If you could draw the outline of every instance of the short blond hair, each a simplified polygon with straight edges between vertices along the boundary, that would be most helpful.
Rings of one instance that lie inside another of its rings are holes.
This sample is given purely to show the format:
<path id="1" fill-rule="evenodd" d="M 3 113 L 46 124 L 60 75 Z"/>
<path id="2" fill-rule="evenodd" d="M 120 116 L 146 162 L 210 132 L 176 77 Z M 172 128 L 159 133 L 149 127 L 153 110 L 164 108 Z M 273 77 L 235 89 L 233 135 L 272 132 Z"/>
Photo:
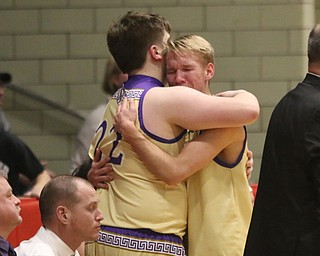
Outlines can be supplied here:
<path id="1" fill-rule="evenodd" d="M 209 42 L 202 37 L 192 34 L 188 34 L 190 35 L 185 35 L 176 39 L 172 41 L 169 41 L 168 46 L 163 54 L 167 54 L 169 52 L 173 52 L 182 54 L 186 52 L 191 52 L 197 54 L 202 57 L 203 61 L 204 59 L 205 64 L 211 63 L 215 64 L 214 53 L 214 49 Z"/>

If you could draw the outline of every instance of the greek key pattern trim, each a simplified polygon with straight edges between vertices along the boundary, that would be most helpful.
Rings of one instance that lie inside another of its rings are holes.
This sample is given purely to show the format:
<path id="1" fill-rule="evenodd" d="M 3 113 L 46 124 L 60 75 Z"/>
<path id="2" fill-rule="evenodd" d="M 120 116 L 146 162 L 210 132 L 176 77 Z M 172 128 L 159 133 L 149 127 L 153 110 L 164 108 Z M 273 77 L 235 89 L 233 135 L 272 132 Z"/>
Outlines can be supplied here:
<path id="1" fill-rule="evenodd" d="M 144 91 L 145 90 L 140 90 L 141 89 L 137 90 L 134 90 L 126 91 L 126 96 L 129 98 L 140 98 L 142 94 Z"/>
<path id="2" fill-rule="evenodd" d="M 144 91 L 145 90 L 140 89 L 130 90 L 125 90 L 124 88 L 120 88 L 113 96 L 113 98 L 116 98 L 117 102 L 117 103 L 121 102 L 124 97 L 136 99 L 140 99 L 141 96 Z"/>
<path id="3" fill-rule="evenodd" d="M 163 241 L 155 241 L 143 239 L 137 239 L 133 237 L 124 236 L 124 235 L 115 234 L 107 233 L 100 231 L 99 233 L 99 237 L 97 241 L 98 243 L 103 244 L 110 246 L 126 249 L 137 251 L 149 252 L 168 255 L 177 256 L 186 256 L 184 247 L 182 245 L 174 244 L 169 242 Z"/>

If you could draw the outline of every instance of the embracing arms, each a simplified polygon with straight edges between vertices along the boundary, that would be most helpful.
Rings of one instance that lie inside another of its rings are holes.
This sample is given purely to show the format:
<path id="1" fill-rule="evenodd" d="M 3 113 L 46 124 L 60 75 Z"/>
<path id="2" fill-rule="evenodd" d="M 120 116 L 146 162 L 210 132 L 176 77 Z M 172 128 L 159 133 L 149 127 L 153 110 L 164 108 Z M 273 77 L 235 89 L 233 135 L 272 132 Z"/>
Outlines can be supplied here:
<path id="1" fill-rule="evenodd" d="M 225 128 L 221 128 L 206 130 L 190 142 L 186 144 L 181 153 L 175 157 L 168 154 L 149 141 L 139 132 L 135 126 L 136 117 L 136 113 L 133 101 L 126 99 L 119 105 L 115 124 L 116 128 L 131 145 L 133 149 L 143 161 L 150 171 L 156 176 L 168 184 L 173 185 L 185 179 L 194 173 L 207 165 L 221 152 L 222 161 L 231 162 L 235 161 L 241 150 L 245 137 L 245 133 L 243 127 Z M 225 149 L 230 151 L 230 147 L 237 147 L 236 154 L 223 154 Z M 248 176 L 252 170 L 252 162 L 249 162 Z"/>

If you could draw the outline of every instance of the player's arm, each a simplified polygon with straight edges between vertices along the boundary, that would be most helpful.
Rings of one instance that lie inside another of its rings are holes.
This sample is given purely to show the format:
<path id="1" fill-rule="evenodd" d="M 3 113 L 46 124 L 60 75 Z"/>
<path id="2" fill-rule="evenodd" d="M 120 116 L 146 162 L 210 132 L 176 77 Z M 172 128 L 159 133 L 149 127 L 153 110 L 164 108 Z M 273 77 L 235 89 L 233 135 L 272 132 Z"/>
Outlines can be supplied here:
<path id="1" fill-rule="evenodd" d="M 244 90 L 230 91 L 218 94 L 218 96 L 214 96 L 207 95 L 193 89 L 182 86 L 176 86 L 167 88 L 154 88 L 147 93 L 144 100 L 144 109 L 143 107 L 144 116 L 152 116 L 156 115 L 157 118 L 145 120 L 147 122 L 158 122 L 160 126 L 164 123 L 170 123 L 184 128 L 190 130 L 201 130 L 214 128 L 231 127 L 237 127 L 253 123 L 259 117 L 259 104 L 257 98 L 252 94 Z M 145 127 L 152 127 L 152 124 L 147 123 Z"/>
<path id="2" fill-rule="evenodd" d="M 101 158 L 102 154 L 101 150 L 97 148 L 92 162 L 89 170 L 87 174 L 87 178 L 90 183 L 96 188 L 108 189 L 109 185 L 107 184 L 113 180 L 113 174 L 114 174 L 112 166 L 109 162 L 110 158 L 109 157 Z"/>
<path id="3" fill-rule="evenodd" d="M 89 158 L 85 161 L 73 171 L 72 175 L 86 179 L 96 188 L 108 189 L 108 183 L 113 180 L 113 170 L 112 166 L 109 162 L 110 158 L 106 157 L 102 158 L 102 153 L 100 149 L 96 149 L 93 160 Z"/>
<path id="4" fill-rule="evenodd" d="M 131 145 L 133 149 L 142 160 L 150 171 L 161 180 L 162 180 L 168 184 L 172 185 L 185 179 L 208 164 L 216 156 L 225 148 L 240 138 L 243 142 L 244 136 L 243 137 L 244 131 L 243 127 L 231 128 L 222 128 L 207 130 L 197 137 L 191 142 L 186 144 L 182 151 L 178 156 L 174 157 L 168 154 L 145 138 L 137 129 L 134 123 L 136 119 L 136 114 L 133 100 L 132 102 L 130 99 L 127 108 L 127 99 L 126 99 L 119 105 L 115 124 L 116 128 Z"/>

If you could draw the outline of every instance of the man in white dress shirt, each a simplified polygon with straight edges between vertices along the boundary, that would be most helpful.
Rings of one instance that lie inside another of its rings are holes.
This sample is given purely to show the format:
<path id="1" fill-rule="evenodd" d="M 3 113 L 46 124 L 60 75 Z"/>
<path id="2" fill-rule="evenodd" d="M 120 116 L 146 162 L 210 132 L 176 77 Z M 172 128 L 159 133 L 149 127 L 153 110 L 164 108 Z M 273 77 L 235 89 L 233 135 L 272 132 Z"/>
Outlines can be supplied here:
<path id="1" fill-rule="evenodd" d="M 95 190 L 89 182 L 81 178 L 66 175 L 62 175 L 54 178 L 45 186 L 41 193 L 39 202 L 41 217 L 43 225 L 33 237 L 29 240 L 21 242 L 19 246 L 15 249 L 18 256 L 62 256 L 79 255 L 77 248 L 85 241 L 92 241 L 97 239 L 100 228 L 100 222 L 103 218 L 101 211 L 98 208 L 98 198 Z"/>

